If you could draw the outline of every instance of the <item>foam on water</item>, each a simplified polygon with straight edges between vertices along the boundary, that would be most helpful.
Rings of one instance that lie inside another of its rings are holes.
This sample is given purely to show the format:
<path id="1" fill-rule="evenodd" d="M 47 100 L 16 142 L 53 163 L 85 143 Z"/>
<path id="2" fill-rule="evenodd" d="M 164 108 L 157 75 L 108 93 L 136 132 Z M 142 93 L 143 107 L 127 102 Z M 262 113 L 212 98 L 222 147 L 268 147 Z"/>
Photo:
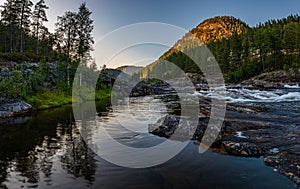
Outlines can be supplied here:
<path id="1" fill-rule="evenodd" d="M 283 86 L 286 88 L 293 89 L 293 88 L 298 89 L 300 88 L 299 85 L 300 84 L 291 85 L 287 84 Z"/>
<path id="2" fill-rule="evenodd" d="M 245 88 L 236 88 L 232 89 L 227 89 L 225 93 L 221 93 L 216 90 L 202 90 L 195 92 L 195 95 L 198 95 L 202 97 L 215 99 L 224 100 L 225 100 L 230 103 L 230 102 L 235 103 L 254 103 L 258 102 L 259 103 L 264 102 L 268 103 L 277 102 L 295 102 L 300 101 L 300 91 L 298 90 L 284 89 L 280 89 L 269 91 L 257 90 L 253 90 Z M 292 89 L 297 89 L 296 87 Z"/>
<path id="3" fill-rule="evenodd" d="M 236 137 L 241 138 L 246 138 L 248 137 L 244 136 L 242 131 L 237 131 L 235 135 Z"/>

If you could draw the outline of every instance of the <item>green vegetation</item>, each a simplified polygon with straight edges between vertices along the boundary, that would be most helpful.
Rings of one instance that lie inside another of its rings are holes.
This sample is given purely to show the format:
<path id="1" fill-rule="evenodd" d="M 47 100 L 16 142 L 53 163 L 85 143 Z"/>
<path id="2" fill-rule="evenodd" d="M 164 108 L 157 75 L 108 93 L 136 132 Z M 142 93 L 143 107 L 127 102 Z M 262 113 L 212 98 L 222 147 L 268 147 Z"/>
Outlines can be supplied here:
<path id="1" fill-rule="evenodd" d="M 300 57 L 300 17 L 296 15 L 278 20 L 271 20 L 265 23 L 252 28 L 248 26 L 239 20 L 232 17 L 217 17 L 208 20 L 202 23 L 195 28 L 191 30 L 192 34 L 204 42 L 213 54 L 218 62 L 227 82 L 240 82 L 251 77 L 265 72 L 269 72 L 279 70 L 286 70 L 293 69 L 296 73 L 299 69 Z M 194 39 L 190 35 L 186 35 L 180 40 L 167 52 L 159 60 L 148 66 L 140 71 L 140 77 L 145 78 L 151 76 L 152 71 L 160 68 L 162 60 L 166 60 L 173 63 L 181 68 L 185 73 L 196 73 L 201 74 L 201 71 L 195 63 L 187 56 L 177 49 L 186 49 L 192 53 L 194 48 L 191 44 L 195 45 Z M 204 45 L 201 42 L 198 46 Z"/>
<path id="2" fill-rule="evenodd" d="M 89 81 L 77 81 L 74 76 L 79 65 L 84 71 L 83 75 L 87 77 L 99 75 L 95 62 L 93 62 L 90 56 L 90 52 L 94 43 L 92 34 L 93 30 L 93 20 L 90 19 L 91 13 L 84 2 L 81 4 L 77 12 L 66 11 L 63 16 L 58 16 L 55 33 L 50 33 L 44 24 L 47 20 L 46 10 L 49 8 L 46 4 L 44 0 L 40 0 L 33 4 L 31 0 L 6 0 L 0 9 L 1 16 L 0 25 L 0 72 L 4 71 L 6 74 L 0 76 L 0 97 L 12 99 L 18 98 L 24 100 L 32 105 L 34 109 L 45 109 L 60 106 L 74 102 L 80 102 L 86 100 L 102 100 L 110 97 L 110 89 L 106 85 L 101 83 L 101 78 L 98 81 L 96 90 L 92 90 L 88 85 Z M 85 95 L 72 98 L 72 87 L 74 82 L 80 83 L 79 89 Z"/>
<path id="3" fill-rule="evenodd" d="M 60 107 L 60 106 L 73 103 L 82 102 L 82 99 L 76 98 L 78 99 L 75 99 L 69 94 L 65 92 L 49 90 L 44 90 L 32 96 L 29 96 L 25 98 L 26 102 L 32 105 L 35 110 L 40 110 L 52 108 L 56 107 Z M 110 89 L 103 89 L 95 92 L 95 95 L 90 99 L 84 99 L 87 100 L 105 100 L 110 99 L 110 95 L 111 93 Z"/>
<path id="4" fill-rule="evenodd" d="M 49 72 L 49 63 L 44 62 L 40 62 L 38 68 L 37 68 L 29 74 L 22 72 L 20 68 L 14 68 L 9 77 L 5 78 L 0 81 L 0 96 L 5 98 L 14 99 L 16 98 L 25 100 L 27 102 L 32 105 L 34 109 L 45 109 L 53 107 L 57 107 L 74 102 L 80 102 L 86 100 L 102 100 L 110 98 L 110 91 L 111 89 L 102 84 L 99 83 L 97 89 L 93 91 L 91 88 L 86 86 L 85 81 L 81 87 L 81 91 L 85 92 L 82 94 L 88 94 L 88 96 L 81 96 L 77 98 L 72 97 L 72 85 L 68 85 L 65 79 L 61 80 L 66 76 L 60 73 L 65 73 L 65 70 L 67 63 L 61 63 L 56 69 Z M 84 75 L 91 74 L 95 75 L 100 73 L 86 67 Z M 69 69 L 69 71 L 72 82 L 76 71 L 76 66 Z M 49 80 L 52 74 L 60 75 L 59 77 Z"/>
<path id="5" fill-rule="evenodd" d="M 5 52 L 7 53 L 0 52 L 0 62 L 11 62 L 9 61 L 17 62 L 39 62 L 43 61 L 52 62 L 56 60 L 53 57 L 41 55 L 38 55 L 34 53 L 27 52 L 19 53 L 21 52 L 9 53 Z"/>
<path id="6" fill-rule="evenodd" d="M 261 73 L 279 70 L 288 70 L 292 68 L 297 72 L 299 68 L 300 54 L 300 17 L 296 15 L 297 16 L 290 16 L 286 18 L 278 20 L 272 20 L 253 28 L 249 28 L 239 35 L 233 35 L 232 37 L 208 44 L 208 46 L 218 61 L 226 77 L 229 82 L 239 82 Z"/>
<path id="7" fill-rule="evenodd" d="M 72 102 L 72 96 L 66 93 L 62 92 L 57 92 L 48 90 L 44 90 L 44 91 L 38 93 L 32 96 L 29 96 L 25 98 L 26 102 L 27 102 L 32 105 L 34 109 L 39 110 L 41 110 L 55 107 L 59 107 L 66 104 L 71 104 Z"/>

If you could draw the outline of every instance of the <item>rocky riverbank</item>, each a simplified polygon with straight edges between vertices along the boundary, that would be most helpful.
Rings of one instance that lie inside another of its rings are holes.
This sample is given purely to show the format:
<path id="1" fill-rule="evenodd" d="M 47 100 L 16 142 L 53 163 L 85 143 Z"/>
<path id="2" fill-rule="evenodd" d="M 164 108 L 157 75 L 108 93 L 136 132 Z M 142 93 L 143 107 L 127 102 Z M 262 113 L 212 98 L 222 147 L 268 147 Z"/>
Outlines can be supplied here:
<path id="1" fill-rule="evenodd" d="M 265 164 L 274 167 L 274 170 L 286 175 L 290 178 L 300 187 L 300 135 L 299 118 L 285 115 L 285 117 L 277 115 L 267 114 L 264 112 L 237 112 L 228 110 L 227 112 L 221 135 L 221 144 L 228 154 L 249 157 L 264 157 Z"/>
<path id="2" fill-rule="evenodd" d="M 248 105 L 236 103 L 229 103 L 227 106 L 226 116 L 220 133 L 212 146 L 212 150 L 220 151 L 229 155 L 245 157 L 263 157 L 265 164 L 273 167 L 275 172 L 277 171 L 289 177 L 300 187 L 300 129 L 299 124 L 300 120 L 297 116 L 281 115 L 272 114 L 268 108 L 261 105 Z M 169 115 L 161 119 L 155 124 L 149 126 L 149 132 L 159 136 L 174 139 L 172 136 L 176 130 L 176 140 L 185 140 L 190 131 L 195 131 L 191 138 L 193 140 L 201 142 L 203 136 L 206 129 L 210 114 L 209 99 L 200 99 L 201 105 L 199 116 L 199 121 L 196 129 L 187 125 L 190 124 L 186 118 L 181 118 L 175 115 Z M 178 127 L 179 119 L 182 119 L 183 126 Z"/>
<path id="3" fill-rule="evenodd" d="M 140 83 L 133 87 L 131 85 L 132 90 L 130 94 L 130 97 L 136 97 L 150 95 L 155 95 L 168 94 L 176 92 L 166 83 L 159 83 L 161 84 L 155 83 L 150 83 L 148 84 L 144 83 Z"/>
<path id="4" fill-rule="evenodd" d="M 300 72 L 298 71 L 295 72 L 294 70 L 285 71 L 281 70 L 282 71 L 276 71 L 259 75 L 249 79 L 242 82 L 242 84 L 246 85 L 250 85 L 255 87 L 267 89 L 274 88 L 280 88 L 284 87 L 284 83 L 288 83 L 299 84 L 300 78 Z"/>

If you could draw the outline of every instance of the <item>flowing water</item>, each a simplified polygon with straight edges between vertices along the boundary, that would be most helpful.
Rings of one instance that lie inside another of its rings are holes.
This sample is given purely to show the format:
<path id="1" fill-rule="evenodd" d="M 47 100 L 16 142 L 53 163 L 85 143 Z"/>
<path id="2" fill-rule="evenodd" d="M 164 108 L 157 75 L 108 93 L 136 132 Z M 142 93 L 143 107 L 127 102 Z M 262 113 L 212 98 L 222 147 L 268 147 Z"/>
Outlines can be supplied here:
<path id="1" fill-rule="evenodd" d="M 262 158 L 244 158 L 225 155 L 221 153 L 209 151 L 199 155 L 199 147 L 195 141 L 190 141 L 186 147 L 176 156 L 163 164 L 148 168 L 140 169 L 133 169 L 121 167 L 108 162 L 95 154 L 83 139 L 80 130 L 80 121 L 75 124 L 73 113 L 71 105 L 60 108 L 38 112 L 24 118 L 24 123 L 17 121 L 0 125 L 0 188 L 121 188 L 228 188 L 232 189 L 239 188 L 295 188 L 295 184 L 286 177 L 280 174 L 273 168 L 264 165 Z M 161 105 L 160 101 L 151 97 L 132 99 L 132 111 L 125 113 L 121 111 L 122 107 L 113 111 L 104 103 L 97 102 L 97 114 L 91 114 L 91 120 L 95 119 L 102 124 L 91 128 L 83 134 L 89 138 L 89 142 L 96 144 L 102 140 L 101 135 L 97 132 L 99 127 L 105 127 L 115 139 L 122 143 L 136 147 L 154 146 L 166 139 L 147 133 L 147 127 L 141 127 L 131 120 L 132 116 L 137 119 L 147 118 L 145 123 L 154 122 L 169 113 L 167 108 Z M 279 114 L 286 114 L 287 111 L 295 116 L 299 115 L 299 108 L 300 92 L 298 87 L 269 91 L 254 91 L 250 89 L 229 89 L 226 99 L 230 102 L 257 103 L 262 103 L 276 109 L 280 106 Z M 134 133 L 120 128 L 118 124 L 130 125 L 132 130 L 139 131 Z M 204 91 L 196 95 L 211 97 L 210 91 Z M 90 111 L 89 106 L 84 106 L 83 113 Z M 144 158 L 143 154 L 139 154 L 139 159 Z M 144 115 L 150 111 L 152 115 Z M 122 123 L 116 121 L 117 117 Z"/>
<path id="2" fill-rule="evenodd" d="M 219 99 L 227 101 L 229 103 L 235 103 L 249 105 L 256 105 L 267 108 L 264 113 L 268 113 L 271 117 L 272 115 L 276 116 L 285 115 L 289 117 L 295 117 L 293 118 L 299 117 L 300 113 L 300 88 L 297 83 L 297 85 L 285 85 L 285 88 L 280 89 L 264 90 L 255 89 L 250 86 L 241 88 L 239 87 L 227 88 L 225 94 L 221 94 L 215 91 L 205 90 L 198 91 L 193 95 L 197 95 L 201 97 Z"/>

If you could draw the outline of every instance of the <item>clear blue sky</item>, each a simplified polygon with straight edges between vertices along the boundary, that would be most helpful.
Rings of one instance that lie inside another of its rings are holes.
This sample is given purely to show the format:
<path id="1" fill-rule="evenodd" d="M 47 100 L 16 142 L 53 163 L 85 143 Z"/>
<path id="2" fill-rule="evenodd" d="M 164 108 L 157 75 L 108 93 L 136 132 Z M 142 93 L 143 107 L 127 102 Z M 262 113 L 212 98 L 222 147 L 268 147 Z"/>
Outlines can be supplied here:
<path id="1" fill-rule="evenodd" d="M 162 22 L 175 25 L 189 30 L 197 25 L 206 19 L 219 15 L 231 15 L 241 19 L 251 26 L 254 26 L 260 22 L 264 22 L 270 19 L 282 18 L 292 14 L 300 14 L 300 0 L 217 0 L 182 0 L 178 1 L 174 0 L 97 0 L 87 0 L 87 4 L 93 12 L 93 16 L 95 21 L 95 37 L 96 39 L 109 32 L 122 26 L 139 22 Z M 64 0 L 64 4 L 68 4 L 68 2 L 75 2 L 72 0 Z M 162 54 L 158 51 L 157 58 Z M 161 49 L 162 53 L 166 49 Z"/>
<path id="2" fill-rule="evenodd" d="M 179 26 L 188 30 L 197 25 L 204 20 L 219 15 L 232 15 L 241 19 L 251 26 L 254 26 L 260 22 L 266 21 L 269 19 L 286 17 L 291 14 L 300 14 L 300 0 L 213 0 L 182 0 L 178 1 L 174 0 L 86 0 L 88 6 L 93 13 L 93 17 L 95 21 L 95 36 L 98 37 L 119 27 L 122 26 L 139 22 L 163 22 Z M 67 10 L 77 10 L 79 4 L 84 0 L 46 0 L 46 2 L 50 7 L 48 14 L 52 27 L 57 15 L 61 14 Z"/>
<path id="3" fill-rule="evenodd" d="M 219 15 L 231 15 L 241 19 L 251 26 L 254 26 L 260 22 L 264 22 L 270 19 L 282 18 L 292 14 L 300 14 L 300 0 L 216 0 L 182 0 L 178 1 L 174 0 L 86 0 L 88 8 L 93 12 L 92 18 L 94 19 L 95 30 L 94 28 L 94 36 L 95 40 L 99 39 L 105 34 L 110 32 L 120 27 L 140 22 L 162 22 L 178 26 L 188 30 L 194 27 L 204 20 Z M 54 24 L 58 15 L 62 15 L 66 10 L 76 11 L 83 0 L 45 0 L 47 5 L 51 8 L 47 11 L 49 22 L 45 24 L 50 28 L 50 32 L 54 30 Z M 4 0 L 0 0 L 0 4 L 3 4 Z M 37 0 L 33 0 L 35 3 Z"/>

